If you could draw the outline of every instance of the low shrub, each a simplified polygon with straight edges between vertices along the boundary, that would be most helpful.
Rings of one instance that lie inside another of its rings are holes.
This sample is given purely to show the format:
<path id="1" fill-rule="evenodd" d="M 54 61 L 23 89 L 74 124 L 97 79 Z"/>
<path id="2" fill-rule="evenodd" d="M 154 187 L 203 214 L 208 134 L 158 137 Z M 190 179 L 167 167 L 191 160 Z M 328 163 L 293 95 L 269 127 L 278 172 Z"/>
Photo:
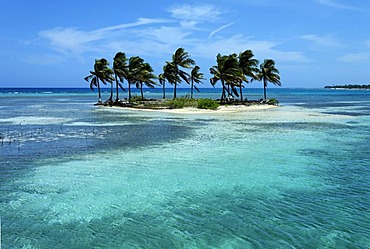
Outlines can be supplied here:
<path id="1" fill-rule="evenodd" d="M 197 105 L 197 104 L 196 100 L 185 97 L 182 97 L 178 98 L 170 100 L 166 103 L 170 109 L 180 109 L 186 107 L 196 107 Z"/>
<path id="2" fill-rule="evenodd" d="M 277 99 L 273 98 L 268 100 L 267 99 L 266 104 L 271 105 L 279 106 L 277 105 L 279 105 L 279 101 Z"/>
<path id="3" fill-rule="evenodd" d="M 131 100 L 129 101 L 133 102 L 140 101 L 142 100 L 141 96 L 136 95 L 132 95 L 134 96 L 131 96 Z"/>
<path id="4" fill-rule="evenodd" d="M 217 101 L 210 99 L 198 99 L 197 102 L 197 107 L 200 109 L 209 109 L 214 110 L 218 108 L 219 107 L 219 103 Z"/>

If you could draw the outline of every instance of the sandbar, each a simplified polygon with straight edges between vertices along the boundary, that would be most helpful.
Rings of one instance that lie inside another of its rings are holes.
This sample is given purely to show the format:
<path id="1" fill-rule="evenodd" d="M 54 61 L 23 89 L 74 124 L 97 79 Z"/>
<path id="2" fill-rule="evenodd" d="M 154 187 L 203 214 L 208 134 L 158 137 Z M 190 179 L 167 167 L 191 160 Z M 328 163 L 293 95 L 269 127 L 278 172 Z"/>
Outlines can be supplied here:
<path id="1" fill-rule="evenodd" d="M 275 108 L 279 107 L 278 106 L 270 105 L 252 105 L 248 106 L 244 105 L 226 105 L 224 106 L 219 106 L 217 109 L 213 110 L 206 109 L 202 109 L 191 107 L 180 108 L 172 109 L 161 108 L 155 109 L 143 108 L 121 107 L 112 107 L 110 108 L 118 109 L 136 111 L 160 112 L 162 112 L 180 114 L 195 114 L 208 113 L 206 114 L 215 113 L 236 113 L 240 112 L 259 111 Z"/>

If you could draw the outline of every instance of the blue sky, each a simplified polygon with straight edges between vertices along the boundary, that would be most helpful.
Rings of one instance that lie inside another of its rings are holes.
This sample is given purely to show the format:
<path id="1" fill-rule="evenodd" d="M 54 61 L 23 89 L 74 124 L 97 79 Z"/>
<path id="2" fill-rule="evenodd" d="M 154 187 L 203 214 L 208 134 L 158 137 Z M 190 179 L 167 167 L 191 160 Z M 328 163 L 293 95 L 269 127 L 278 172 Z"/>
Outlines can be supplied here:
<path id="1" fill-rule="evenodd" d="M 94 59 L 104 57 L 111 61 L 116 52 L 123 51 L 128 56 L 140 56 L 152 65 L 156 74 L 160 73 L 165 62 L 171 60 L 171 54 L 179 47 L 184 47 L 209 79 L 209 68 L 214 65 L 217 53 L 225 54 L 238 53 L 250 48 L 261 62 L 266 58 L 274 59 L 280 71 L 283 87 L 321 87 L 325 85 L 353 83 L 370 84 L 370 1 L 336 0 L 283 0 L 173 1 L 163 0 L 159 1 L 139 0 L 134 1 L 92 0 L 66 0 L 60 1 L 30 0 L 2 0 L 0 20 L 0 87 L 87 87 L 88 83 L 82 79 L 88 75 L 94 64 Z M 254 82 L 249 87 L 259 87 L 260 82 Z M 210 87 L 208 79 L 203 86 Z"/>

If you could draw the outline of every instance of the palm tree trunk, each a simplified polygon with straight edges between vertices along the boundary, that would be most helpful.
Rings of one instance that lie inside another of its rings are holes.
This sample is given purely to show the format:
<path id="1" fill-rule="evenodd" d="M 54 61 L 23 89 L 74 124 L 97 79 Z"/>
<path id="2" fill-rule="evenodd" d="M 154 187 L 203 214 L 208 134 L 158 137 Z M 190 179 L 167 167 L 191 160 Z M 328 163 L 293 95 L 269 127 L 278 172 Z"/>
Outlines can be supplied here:
<path id="1" fill-rule="evenodd" d="M 265 102 L 267 98 L 266 95 L 266 78 L 264 78 L 264 98 Z"/>
<path id="2" fill-rule="evenodd" d="M 242 84 L 240 84 L 240 98 L 242 105 L 243 103 L 243 97 Z"/>
<path id="3" fill-rule="evenodd" d="M 119 89 L 118 82 L 117 75 L 115 75 L 116 87 L 116 98 L 115 102 L 118 102 L 119 100 L 119 91 L 118 87 Z"/>
<path id="4" fill-rule="evenodd" d="M 193 99 L 193 89 L 194 85 L 193 80 L 192 78 L 191 85 L 191 99 Z"/>
<path id="5" fill-rule="evenodd" d="M 141 81 L 140 83 L 141 97 L 142 100 L 144 100 L 143 89 L 143 85 Z"/>
<path id="6" fill-rule="evenodd" d="M 163 99 L 165 99 L 165 80 L 163 83 Z"/>
<path id="7" fill-rule="evenodd" d="M 222 85 L 222 89 L 221 102 L 223 102 L 225 98 L 225 85 L 223 80 L 221 80 Z"/>
<path id="8" fill-rule="evenodd" d="M 113 82 L 111 82 L 111 92 L 109 100 L 111 103 L 113 99 Z"/>
<path id="9" fill-rule="evenodd" d="M 177 88 L 176 90 L 177 86 L 177 84 L 175 81 L 174 88 L 174 99 L 176 99 L 176 92 Z"/>
<path id="10" fill-rule="evenodd" d="M 128 93 L 129 95 L 128 102 L 132 101 L 131 100 L 131 85 L 129 81 L 128 83 Z"/>
<path id="11" fill-rule="evenodd" d="M 176 64 L 174 65 L 175 69 L 175 73 L 174 74 L 176 78 L 177 78 L 177 77 L 179 74 L 178 66 Z M 176 99 L 177 95 L 176 97 L 177 87 L 177 80 L 175 80 L 174 93 L 174 99 Z M 182 81 L 178 82 L 181 83 L 181 82 Z"/>
<path id="12" fill-rule="evenodd" d="M 97 80 L 98 92 L 98 103 L 101 104 L 102 102 L 101 96 L 100 85 L 99 80 Z"/>

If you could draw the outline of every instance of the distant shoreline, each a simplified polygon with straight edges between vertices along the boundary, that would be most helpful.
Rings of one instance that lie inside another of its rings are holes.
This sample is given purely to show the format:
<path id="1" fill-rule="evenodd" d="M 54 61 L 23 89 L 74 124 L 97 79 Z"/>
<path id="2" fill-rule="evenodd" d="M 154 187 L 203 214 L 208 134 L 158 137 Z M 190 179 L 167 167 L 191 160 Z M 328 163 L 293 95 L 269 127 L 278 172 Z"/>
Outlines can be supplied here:
<path id="1" fill-rule="evenodd" d="M 323 88 L 328 89 L 366 89 L 370 90 L 370 85 L 365 85 L 353 84 L 350 84 L 346 85 L 338 85 L 326 86 Z"/>

